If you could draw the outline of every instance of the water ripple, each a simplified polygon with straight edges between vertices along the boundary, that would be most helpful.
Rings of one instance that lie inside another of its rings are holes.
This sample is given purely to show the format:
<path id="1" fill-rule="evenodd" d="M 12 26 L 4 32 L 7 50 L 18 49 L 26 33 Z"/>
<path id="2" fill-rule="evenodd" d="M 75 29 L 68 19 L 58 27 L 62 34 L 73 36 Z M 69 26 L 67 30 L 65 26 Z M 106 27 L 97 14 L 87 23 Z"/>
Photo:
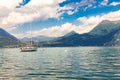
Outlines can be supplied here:
<path id="1" fill-rule="evenodd" d="M 71 48 L 73 47 L 67 48 L 44 48 L 44 52 L 41 47 L 37 52 L 20 53 L 18 49 L 0 49 L 0 80 L 120 80 L 120 48 L 116 47 L 77 47 Z"/>

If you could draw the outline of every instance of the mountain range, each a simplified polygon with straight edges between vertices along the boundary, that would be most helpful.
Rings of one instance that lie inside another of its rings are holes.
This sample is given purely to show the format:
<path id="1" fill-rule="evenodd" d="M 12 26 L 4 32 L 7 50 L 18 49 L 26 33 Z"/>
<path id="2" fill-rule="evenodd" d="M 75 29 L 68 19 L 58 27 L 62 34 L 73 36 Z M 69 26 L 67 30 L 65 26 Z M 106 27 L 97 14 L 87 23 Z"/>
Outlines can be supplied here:
<path id="1" fill-rule="evenodd" d="M 55 39 L 57 37 L 52 37 L 42 36 L 38 36 L 36 37 L 32 37 L 32 41 L 37 42 L 46 41 L 50 41 Z M 31 38 L 25 37 L 23 38 L 19 41 L 27 42 L 31 41 Z"/>
<path id="2" fill-rule="evenodd" d="M 39 45 L 37 46 L 44 47 L 60 47 L 77 46 L 120 46 L 120 21 L 111 21 L 105 20 L 101 22 L 94 28 L 94 29 L 87 33 L 81 34 L 79 34 L 74 31 L 72 31 L 61 37 L 56 38 L 52 37 L 41 36 L 35 37 L 32 38 L 33 41 Z M 19 40 L 15 37 L 4 30 L 0 28 L 0 47 L 2 47 L 10 45 L 16 45 L 20 44 L 18 42 Z M 30 38 L 26 38 L 28 37 L 21 39 L 22 42 L 26 42 L 25 43 L 30 41 Z"/>
<path id="3" fill-rule="evenodd" d="M 42 43 L 44 42 L 38 43 L 42 46 L 52 46 L 57 47 L 57 46 L 61 47 L 66 46 L 64 47 L 69 46 L 120 46 L 120 21 L 111 21 L 105 20 L 103 21 L 97 25 L 94 29 L 87 33 L 81 34 L 79 34 L 74 31 L 71 32 L 67 34 L 52 41 L 46 42 Z"/>

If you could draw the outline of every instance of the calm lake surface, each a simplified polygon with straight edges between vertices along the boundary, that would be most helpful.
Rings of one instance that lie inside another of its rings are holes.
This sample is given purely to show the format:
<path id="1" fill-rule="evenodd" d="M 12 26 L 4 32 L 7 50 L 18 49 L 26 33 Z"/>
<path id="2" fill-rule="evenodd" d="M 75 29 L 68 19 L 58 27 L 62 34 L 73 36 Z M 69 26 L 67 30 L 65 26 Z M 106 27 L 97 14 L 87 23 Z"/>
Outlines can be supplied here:
<path id="1" fill-rule="evenodd" d="M 0 80 L 120 80 L 120 47 L 65 47 L 63 48 L 39 48 L 37 52 L 19 52 L 19 49 L 0 49 Z"/>

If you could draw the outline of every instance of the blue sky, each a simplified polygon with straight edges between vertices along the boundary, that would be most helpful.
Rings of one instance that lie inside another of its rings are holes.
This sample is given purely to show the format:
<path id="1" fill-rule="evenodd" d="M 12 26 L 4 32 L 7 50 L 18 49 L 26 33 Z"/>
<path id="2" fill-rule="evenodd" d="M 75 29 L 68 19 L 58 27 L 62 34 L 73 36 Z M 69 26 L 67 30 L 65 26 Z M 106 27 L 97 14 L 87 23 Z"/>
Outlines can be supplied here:
<path id="1" fill-rule="evenodd" d="M 1 22 L 0 23 L 0 27 L 6 30 L 12 34 L 19 38 L 26 37 L 28 37 L 30 33 L 30 25 L 32 25 L 33 35 L 34 36 L 42 36 L 40 35 L 54 37 L 62 36 L 69 32 L 74 30 L 75 31 L 80 34 L 88 32 L 91 30 L 98 24 L 103 20 L 109 20 L 113 21 L 120 20 L 120 1 L 118 0 L 13 0 L 1 0 L 0 3 L 0 18 Z"/>

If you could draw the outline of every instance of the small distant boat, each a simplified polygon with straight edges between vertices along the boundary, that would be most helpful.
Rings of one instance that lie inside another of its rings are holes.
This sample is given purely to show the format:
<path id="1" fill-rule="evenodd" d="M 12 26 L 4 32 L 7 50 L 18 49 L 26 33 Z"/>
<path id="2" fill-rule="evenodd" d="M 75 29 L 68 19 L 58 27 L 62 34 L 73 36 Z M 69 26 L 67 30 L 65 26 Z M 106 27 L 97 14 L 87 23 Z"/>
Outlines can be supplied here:
<path id="1" fill-rule="evenodd" d="M 27 46 L 29 47 L 21 47 L 20 50 L 22 52 L 30 52 L 37 51 L 37 47 L 31 46 Z"/>

